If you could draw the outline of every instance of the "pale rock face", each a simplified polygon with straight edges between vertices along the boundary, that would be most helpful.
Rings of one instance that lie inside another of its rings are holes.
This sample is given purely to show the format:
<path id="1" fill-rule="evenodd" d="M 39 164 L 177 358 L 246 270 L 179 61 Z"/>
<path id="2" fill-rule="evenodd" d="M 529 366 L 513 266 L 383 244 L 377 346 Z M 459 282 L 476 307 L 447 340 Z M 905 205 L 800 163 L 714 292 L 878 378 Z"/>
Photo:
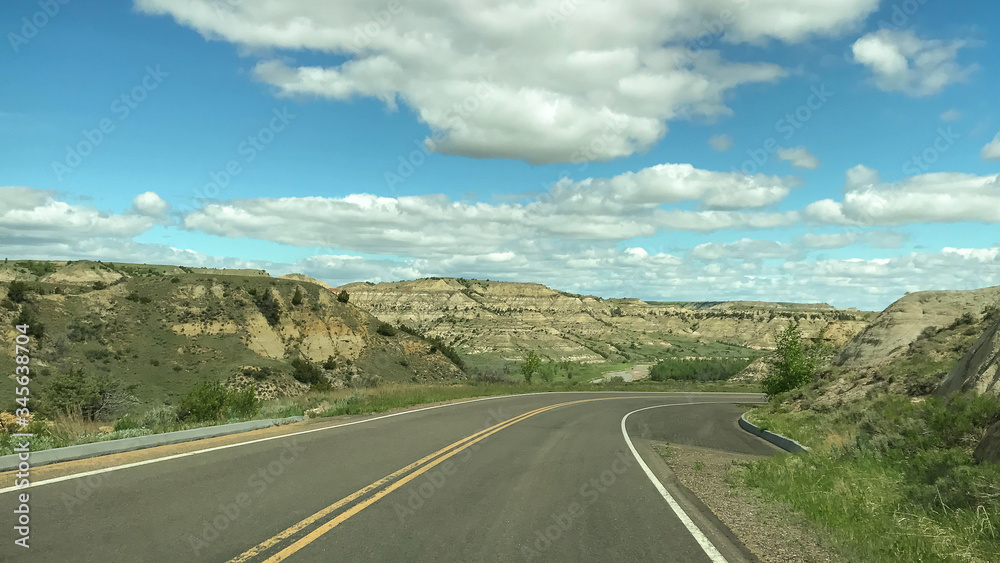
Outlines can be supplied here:
<path id="1" fill-rule="evenodd" d="M 939 393 L 945 395 L 958 391 L 967 391 L 974 390 L 979 392 L 1000 395 L 1000 321 L 988 328 L 975 344 L 961 359 L 948 374 L 939 389 Z"/>
<path id="2" fill-rule="evenodd" d="M 947 327 L 966 312 L 979 313 L 984 307 L 1000 300 L 1000 286 L 984 289 L 961 291 L 929 291 L 909 294 L 892 304 L 863 331 L 852 339 L 844 348 L 836 361 L 837 365 L 849 368 L 868 368 L 887 363 L 905 353 L 909 345 L 915 341 L 926 327 Z"/>
<path id="3" fill-rule="evenodd" d="M 351 302 L 385 322 L 407 324 L 448 342 L 467 354 L 493 353 L 512 360 L 522 359 L 528 350 L 542 350 L 553 359 L 587 362 L 602 362 L 609 343 L 628 348 L 629 344 L 656 345 L 673 337 L 725 340 L 765 348 L 773 346 L 775 334 L 798 314 L 805 336 L 813 337 L 825 327 L 827 340 L 835 344 L 844 343 L 867 325 L 867 313 L 839 311 L 827 305 L 808 305 L 791 307 L 779 304 L 752 303 L 650 304 L 637 299 L 600 299 L 563 293 L 538 284 L 482 281 L 442 278 L 377 284 L 357 283 L 344 286 L 351 296 Z"/>
<path id="4" fill-rule="evenodd" d="M 974 452 L 974 457 L 981 462 L 985 462 L 1000 463 L 1000 421 L 997 421 L 988 428 L 987 432 Z"/>

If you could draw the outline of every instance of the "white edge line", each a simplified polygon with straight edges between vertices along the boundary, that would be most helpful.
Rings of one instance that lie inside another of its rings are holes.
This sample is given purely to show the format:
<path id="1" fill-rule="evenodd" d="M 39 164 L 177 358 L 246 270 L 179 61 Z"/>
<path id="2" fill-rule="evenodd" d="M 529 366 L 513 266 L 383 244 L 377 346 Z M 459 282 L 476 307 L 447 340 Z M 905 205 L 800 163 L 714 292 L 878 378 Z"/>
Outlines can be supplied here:
<path id="1" fill-rule="evenodd" d="M 691 519 L 654 474 L 636 450 L 626 430 L 626 421 L 630 415 L 642 411 L 655 408 L 701 404 L 729 404 L 727 403 L 710 403 L 699 402 L 695 403 L 687 403 L 663 405 L 658 405 L 642 408 L 628 413 L 621 419 L 621 430 L 627 445 L 649 479 L 706 554 L 713 563 L 729 563 Z"/>
<path id="2" fill-rule="evenodd" d="M 592 394 L 596 391 L 569 391 L 567 392 L 540 392 L 511 395 L 500 395 L 420 408 L 329 426 L 230 444 L 208 448 L 99 469 L 57 477 L 32 483 L 27 487 L 19 487 L 13 486 L 0 488 L 0 494 L 21 490 L 24 491 L 45 485 L 126 469 L 207 453 L 279 439 L 287 438 L 316 432 L 372 422 L 397 416 L 446 407 L 454 406 L 489 400 L 538 395 L 551 395 L 569 393 L 585 393 Z M 744 395 L 753 393 L 680 392 L 632 392 L 624 391 L 616 392 L 610 391 L 604 393 L 626 393 L 641 394 L 646 393 L 660 395 L 671 393 L 681 394 Z"/>

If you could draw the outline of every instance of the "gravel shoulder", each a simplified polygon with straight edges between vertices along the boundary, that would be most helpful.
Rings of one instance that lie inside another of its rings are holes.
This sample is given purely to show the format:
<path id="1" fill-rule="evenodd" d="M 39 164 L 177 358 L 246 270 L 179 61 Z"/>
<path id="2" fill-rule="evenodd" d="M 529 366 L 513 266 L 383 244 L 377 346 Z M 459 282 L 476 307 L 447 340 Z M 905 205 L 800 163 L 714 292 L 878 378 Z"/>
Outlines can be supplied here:
<path id="1" fill-rule="evenodd" d="M 674 473 L 679 483 L 689 490 L 714 513 L 717 518 L 734 533 L 747 549 L 764 563 L 800 562 L 819 563 L 847 562 L 829 548 L 822 532 L 814 528 L 788 506 L 764 499 L 741 483 L 742 462 L 757 460 L 759 456 L 726 452 L 706 448 L 673 444 L 661 444 L 654 447 Z"/>

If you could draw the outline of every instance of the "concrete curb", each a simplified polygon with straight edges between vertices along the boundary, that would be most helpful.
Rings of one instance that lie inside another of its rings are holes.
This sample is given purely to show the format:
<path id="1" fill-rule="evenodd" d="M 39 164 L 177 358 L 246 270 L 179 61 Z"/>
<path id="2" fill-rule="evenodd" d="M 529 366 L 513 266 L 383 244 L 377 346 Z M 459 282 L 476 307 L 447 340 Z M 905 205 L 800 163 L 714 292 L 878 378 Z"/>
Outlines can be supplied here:
<path id="1" fill-rule="evenodd" d="M 762 429 L 746 420 L 744 413 L 739 420 L 739 426 L 746 431 L 759 437 L 769 442 L 782 449 L 792 453 L 805 453 L 810 451 L 809 447 L 803 445 L 796 441 L 781 435 Z"/>
<path id="2" fill-rule="evenodd" d="M 238 433 L 301 421 L 305 419 L 304 415 L 278 419 L 267 419 L 197 428 L 179 431 L 77 445 L 30 452 L 29 462 L 32 467 L 142 449 Z M 0 471 L 16 470 L 20 461 L 17 454 L 0 456 Z"/>

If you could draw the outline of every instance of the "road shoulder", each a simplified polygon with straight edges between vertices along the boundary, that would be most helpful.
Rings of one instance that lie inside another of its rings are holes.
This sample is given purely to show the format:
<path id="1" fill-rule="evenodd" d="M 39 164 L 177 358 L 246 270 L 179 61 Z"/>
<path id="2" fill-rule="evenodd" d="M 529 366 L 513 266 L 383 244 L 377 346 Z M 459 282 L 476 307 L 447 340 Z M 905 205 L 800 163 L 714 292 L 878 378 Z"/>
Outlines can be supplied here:
<path id="1" fill-rule="evenodd" d="M 829 547 L 828 540 L 788 506 L 766 501 L 741 484 L 742 462 L 757 460 L 760 456 L 727 452 L 700 447 L 661 443 L 652 445 L 681 487 L 705 506 L 755 559 L 767 563 L 799 562 L 820 563 L 843 562 Z"/>

